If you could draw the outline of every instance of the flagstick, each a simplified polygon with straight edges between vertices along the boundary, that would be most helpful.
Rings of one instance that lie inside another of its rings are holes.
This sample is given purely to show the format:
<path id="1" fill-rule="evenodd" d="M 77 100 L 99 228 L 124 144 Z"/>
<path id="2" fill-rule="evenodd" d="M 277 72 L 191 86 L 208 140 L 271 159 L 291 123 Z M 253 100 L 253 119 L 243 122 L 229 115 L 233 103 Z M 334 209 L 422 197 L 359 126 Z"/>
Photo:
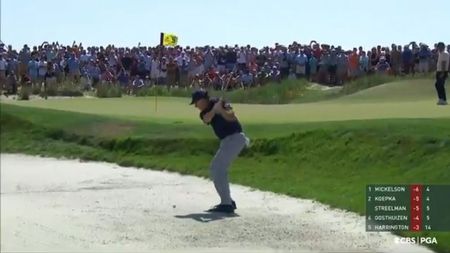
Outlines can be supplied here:
<path id="1" fill-rule="evenodd" d="M 155 89 L 155 113 L 157 113 L 157 92 L 159 75 L 159 71 L 158 70 L 158 75 L 156 80 Z M 159 50 L 161 50 L 161 51 L 158 52 L 160 53 L 159 57 L 161 57 L 162 53 L 161 53 L 162 49 L 164 46 L 164 33 L 161 32 L 160 35 L 160 46 Z"/>
<path id="2" fill-rule="evenodd" d="M 155 93 L 155 113 L 157 113 L 157 93 Z"/>

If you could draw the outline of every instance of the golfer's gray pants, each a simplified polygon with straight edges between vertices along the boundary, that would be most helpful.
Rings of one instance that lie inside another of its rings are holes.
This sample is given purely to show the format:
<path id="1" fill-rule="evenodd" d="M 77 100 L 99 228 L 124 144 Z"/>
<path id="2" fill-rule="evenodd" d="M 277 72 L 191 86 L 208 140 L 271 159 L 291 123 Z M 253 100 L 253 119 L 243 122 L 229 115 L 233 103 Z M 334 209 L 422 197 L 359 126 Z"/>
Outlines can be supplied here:
<path id="1" fill-rule="evenodd" d="M 242 133 L 236 133 L 225 138 L 220 141 L 220 146 L 213 159 L 210 166 L 211 178 L 218 193 L 221 199 L 221 204 L 231 204 L 232 199 L 231 199 L 229 183 L 228 176 L 228 171 L 229 167 L 233 161 L 237 158 L 239 154 L 245 146 L 249 144 L 249 139 Z"/>

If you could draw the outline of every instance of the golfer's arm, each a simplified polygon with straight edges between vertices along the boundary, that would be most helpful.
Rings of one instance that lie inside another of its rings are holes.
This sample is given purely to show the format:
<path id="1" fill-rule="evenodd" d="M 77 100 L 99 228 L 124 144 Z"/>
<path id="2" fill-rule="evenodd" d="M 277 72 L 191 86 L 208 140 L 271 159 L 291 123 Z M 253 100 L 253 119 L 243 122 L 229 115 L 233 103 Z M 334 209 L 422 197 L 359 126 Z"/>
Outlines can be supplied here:
<path id="1" fill-rule="evenodd" d="M 230 121 L 237 121 L 237 118 L 233 111 L 230 109 L 227 110 L 227 109 L 222 108 L 219 112 L 223 117 L 225 120 Z"/>
<path id="2" fill-rule="evenodd" d="M 214 116 L 215 116 L 216 112 L 213 110 L 211 110 L 211 111 L 205 114 L 204 115 L 202 119 L 205 124 L 209 124 Z"/>

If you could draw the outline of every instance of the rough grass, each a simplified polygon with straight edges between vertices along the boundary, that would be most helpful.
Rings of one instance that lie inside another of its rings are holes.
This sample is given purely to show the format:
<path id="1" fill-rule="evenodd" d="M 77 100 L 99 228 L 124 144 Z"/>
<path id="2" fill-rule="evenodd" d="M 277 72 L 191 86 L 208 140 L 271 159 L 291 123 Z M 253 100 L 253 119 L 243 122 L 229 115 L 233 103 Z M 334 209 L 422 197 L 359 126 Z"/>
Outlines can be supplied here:
<path id="1" fill-rule="evenodd" d="M 113 84 L 103 84 L 99 83 L 96 88 L 96 96 L 100 98 L 109 98 L 122 97 L 122 89 L 119 85 Z"/>
<path id="2" fill-rule="evenodd" d="M 234 103 L 259 104 L 276 104 L 299 103 L 305 103 L 317 101 L 327 100 L 340 97 L 383 84 L 391 82 L 415 80 L 431 80 L 430 75 L 422 75 L 414 77 L 410 76 L 405 77 L 401 76 L 396 77 L 385 75 L 368 75 L 347 83 L 341 89 L 321 90 L 314 90 L 308 89 L 312 84 L 304 79 L 296 80 L 284 80 L 280 83 L 276 83 L 272 82 L 262 86 L 248 89 L 236 89 L 228 92 L 224 92 L 211 89 L 208 90 L 212 96 L 224 97 Z M 182 97 L 186 98 L 190 97 L 193 89 L 187 88 L 173 88 L 169 89 L 165 86 L 151 87 L 142 89 L 137 92 L 137 96 L 151 96 L 174 97 Z"/>

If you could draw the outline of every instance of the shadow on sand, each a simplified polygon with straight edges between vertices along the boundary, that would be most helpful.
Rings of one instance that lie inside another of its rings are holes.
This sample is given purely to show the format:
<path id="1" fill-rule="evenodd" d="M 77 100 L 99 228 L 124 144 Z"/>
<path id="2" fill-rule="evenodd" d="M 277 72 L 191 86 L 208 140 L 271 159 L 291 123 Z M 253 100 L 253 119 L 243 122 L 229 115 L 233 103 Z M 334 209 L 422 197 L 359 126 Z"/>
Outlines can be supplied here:
<path id="1" fill-rule="evenodd" d="M 195 213 L 184 215 L 177 215 L 173 216 L 176 218 L 183 219 L 193 219 L 193 220 L 205 223 L 224 219 L 228 218 L 232 218 L 239 217 L 239 215 L 234 213 L 230 214 L 224 213 L 208 213 L 204 212 L 206 213 Z"/>

